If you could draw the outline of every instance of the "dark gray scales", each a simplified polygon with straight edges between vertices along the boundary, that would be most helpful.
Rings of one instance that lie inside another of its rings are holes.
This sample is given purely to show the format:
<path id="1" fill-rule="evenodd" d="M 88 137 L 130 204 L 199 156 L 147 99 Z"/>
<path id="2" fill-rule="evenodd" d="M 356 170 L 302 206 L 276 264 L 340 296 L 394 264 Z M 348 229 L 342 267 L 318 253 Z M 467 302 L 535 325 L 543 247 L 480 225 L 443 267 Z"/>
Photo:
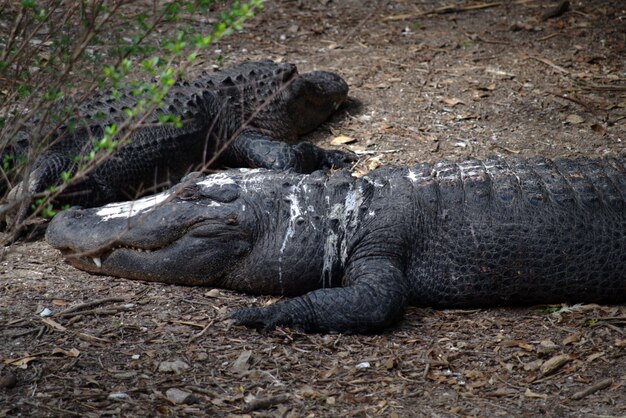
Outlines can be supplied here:
<path id="1" fill-rule="evenodd" d="M 191 82 L 178 81 L 171 87 L 160 108 L 151 113 L 140 127 L 133 131 L 128 142 L 103 163 L 73 185 L 59 198 L 57 202 L 94 206 L 114 201 L 126 200 L 175 182 L 188 172 L 206 168 L 210 161 L 212 166 L 259 167 L 306 172 L 333 166 L 343 167 L 356 160 L 352 154 L 334 150 L 324 150 L 309 143 L 295 143 L 301 135 L 313 130 L 328 118 L 347 97 L 348 87 L 344 80 L 334 73 L 318 71 L 300 75 L 294 65 L 263 61 L 245 63 L 222 71 L 202 75 Z M 105 127 L 113 123 L 120 125 L 125 118 L 124 108 L 133 108 L 136 99 L 129 90 L 122 90 L 119 98 L 112 99 L 109 93 L 98 94 L 80 107 L 71 130 L 64 126 L 53 134 L 51 144 L 32 164 L 28 192 L 33 195 L 61 182 L 60 174 L 64 171 L 75 172 L 77 168 L 76 157 L 87 155 L 93 148 L 93 141 L 101 138 Z M 182 127 L 158 123 L 158 115 L 171 115 L 181 118 Z M 30 133 L 20 131 L 21 144 Z M 35 143 L 38 138 L 27 138 Z M 19 188 L 11 194 L 18 195 Z"/>
<path id="2" fill-rule="evenodd" d="M 72 209 L 56 217 L 48 227 L 47 238 L 74 266 L 94 273 L 176 284 L 221 287 L 250 293 L 287 295 L 295 297 L 269 306 L 240 309 L 231 314 L 236 323 L 261 328 L 288 326 L 307 331 L 374 332 L 398 322 L 407 306 L 464 307 L 572 302 L 623 303 L 626 299 L 626 158 L 560 160 L 495 158 L 417 165 L 411 168 L 383 168 L 356 179 L 347 172 L 302 174 L 265 171 L 233 171 L 201 178 L 188 178 L 170 191 L 140 201 L 89 209 Z"/>

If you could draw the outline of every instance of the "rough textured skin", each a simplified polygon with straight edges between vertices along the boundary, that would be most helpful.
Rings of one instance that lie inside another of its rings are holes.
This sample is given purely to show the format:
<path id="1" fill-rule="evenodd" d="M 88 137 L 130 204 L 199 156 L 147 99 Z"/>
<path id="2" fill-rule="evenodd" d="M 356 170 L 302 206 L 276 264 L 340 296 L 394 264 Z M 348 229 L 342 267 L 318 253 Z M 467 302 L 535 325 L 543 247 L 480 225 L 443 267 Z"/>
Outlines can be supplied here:
<path id="1" fill-rule="evenodd" d="M 505 159 L 493 157 L 484 161 L 444 162 L 418 165 L 412 168 L 383 168 L 357 179 L 342 171 L 331 175 L 320 172 L 304 175 L 253 170 L 231 172 L 195 179 L 190 177 L 166 193 L 139 201 L 90 209 L 74 208 L 55 217 L 47 230 L 47 238 L 74 266 L 91 272 L 168 283 L 222 287 L 250 293 L 301 295 L 267 307 L 238 309 L 231 315 L 238 324 L 264 328 L 285 325 L 308 331 L 376 332 L 398 321 L 407 305 L 459 307 L 571 302 L 624 303 L 626 293 L 626 159 L 589 160 Z"/>
<path id="2" fill-rule="evenodd" d="M 92 206 L 134 198 L 154 189 L 177 181 L 190 171 L 206 168 L 208 162 L 219 154 L 218 164 L 236 167 L 261 167 L 284 170 L 293 169 L 301 173 L 334 166 L 346 166 L 355 159 L 352 155 L 339 151 L 327 151 L 307 143 L 292 145 L 301 135 L 314 129 L 331 115 L 347 96 L 348 86 L 337 74 L 320 71 L 299 75 L 294 65 L 262 61 L 249 62 L 212 74 L 205 74 L 190 82 L 180 81 L 172 86 L 161 107 L 148 116 L 144 124 L 132 133 L 129 142 L 64 194 L 58 202 Z M 88 154 L 93 148 L 93 141 L 102 137 L 104 127 L 114 123 L 120 124 L 125 118 L 124 109 L 134 106 L 135 100 L 130 91 L 122 91 L 120 98 L 112 99 L 108 93 L 97 95 L 81 107 L 75 121 L 76 129 L 71 131 L 65 126 L 55 132 L 50 146 L 32 165 L 28 192 L 32 194 L 61 183 L 60 173 L 64 171 L 74 172 L 77 168 L 74 157 Z M 159 114 L 179 116 L 183 127 L 176 128 L 171 124 L 157 124 Z M 20 187 L 13 190 L 12 196 L 17 196 Z M 18 143 L 24 142 L 20 136 Z"/>

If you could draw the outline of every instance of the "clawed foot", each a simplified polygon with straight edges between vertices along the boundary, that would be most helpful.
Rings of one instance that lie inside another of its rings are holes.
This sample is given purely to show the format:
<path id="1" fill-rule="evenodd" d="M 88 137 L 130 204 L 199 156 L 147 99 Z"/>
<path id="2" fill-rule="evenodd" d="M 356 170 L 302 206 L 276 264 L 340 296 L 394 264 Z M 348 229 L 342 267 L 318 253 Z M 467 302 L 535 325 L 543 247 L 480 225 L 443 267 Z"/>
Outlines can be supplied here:
<path id="1" fill-rule="evenodd" d="M 274 305 L 270 305 L 262 308 L 250 307 L 237 309 L 229 315 L 229 319 L 233 320 L 235 325 L 241 325 L 263 331 L 269 331 L 273 330 L 278 326 L 285 326 L 290 327 L 302 332 L 306 331 L 304 326 L 297 324 L 291 316 L 283 311 L 280 306 Z"/>
<path id="2" fill-rule="evenodd" d="M 350 168 L 358 160 L 358 156 L 352 152 L 348 151 L 336 150 L 325 150 L 324 168 Z"/>

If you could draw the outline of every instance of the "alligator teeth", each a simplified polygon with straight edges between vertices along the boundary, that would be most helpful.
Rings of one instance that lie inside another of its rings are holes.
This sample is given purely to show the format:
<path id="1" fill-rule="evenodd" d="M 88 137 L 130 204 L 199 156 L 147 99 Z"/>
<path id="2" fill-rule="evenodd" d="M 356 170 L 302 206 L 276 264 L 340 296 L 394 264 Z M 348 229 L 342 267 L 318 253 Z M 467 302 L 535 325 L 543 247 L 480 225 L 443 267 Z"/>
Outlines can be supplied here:
<path id="1" fill-rule="evenodd" d="M 99 268 L 101 268 L 102 264 L 101 262 L 101 258 L 99 257 L 93 257 L 92 259 L 95 265 Z"/>

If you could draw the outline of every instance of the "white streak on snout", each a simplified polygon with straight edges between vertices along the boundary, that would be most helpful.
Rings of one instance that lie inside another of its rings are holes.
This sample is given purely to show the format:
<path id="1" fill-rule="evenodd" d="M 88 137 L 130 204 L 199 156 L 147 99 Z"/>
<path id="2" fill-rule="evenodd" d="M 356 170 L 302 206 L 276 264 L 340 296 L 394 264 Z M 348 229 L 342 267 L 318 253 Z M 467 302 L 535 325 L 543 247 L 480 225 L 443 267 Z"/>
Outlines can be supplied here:
<path id="1" fill-rule="evenodd" d="M 96 215 L 100 217 L 102 221 L 107 221 L 116 218 L 129 218 L 141 212 L 153 210 L 165 201 L 170 197 L 170 192 L 169 191 L 145 197 L 137 200 L 118 203 L 114 203 L 104 206 L 97 211 Z"/>
<path id="2" fill-rule="evenodd" d="M 235 180 L 231 176 L 226 173 L 218 173 L 212 174 L 207 176 L 201 181 L 196 184 L 206 187 L 220 186 L 231 184 L 236 184 Z"/>

